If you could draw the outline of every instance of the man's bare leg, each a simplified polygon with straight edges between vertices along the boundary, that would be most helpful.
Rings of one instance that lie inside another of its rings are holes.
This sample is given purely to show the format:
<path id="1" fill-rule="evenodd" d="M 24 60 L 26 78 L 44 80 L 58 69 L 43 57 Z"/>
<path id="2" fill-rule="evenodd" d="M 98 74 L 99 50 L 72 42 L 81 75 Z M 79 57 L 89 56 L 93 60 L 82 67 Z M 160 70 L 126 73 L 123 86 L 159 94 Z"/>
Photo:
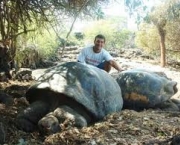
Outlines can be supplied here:
<path id="1" fill-rule="evenodd" d="M 104 63 L 104 70 L 109 73 L 111 69 L 111 65 L 110 62 L 106 61 Z"/>

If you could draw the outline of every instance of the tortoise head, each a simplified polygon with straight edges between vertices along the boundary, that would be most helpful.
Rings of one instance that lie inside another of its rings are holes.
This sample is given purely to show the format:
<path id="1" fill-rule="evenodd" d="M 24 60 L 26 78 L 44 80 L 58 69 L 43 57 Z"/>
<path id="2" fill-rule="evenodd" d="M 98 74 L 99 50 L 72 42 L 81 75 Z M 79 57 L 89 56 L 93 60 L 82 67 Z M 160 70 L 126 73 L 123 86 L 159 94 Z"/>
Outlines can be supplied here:
<path id="1" fill-rule="evenodd" d="M 167 94 L 171 95 L 172 93 L 172 95 L 176 94 L 178 90 L 177 87 L 177 82 L 173 81 L 168 81 L 166 85 L 165 86 L 164 90 Z"/>

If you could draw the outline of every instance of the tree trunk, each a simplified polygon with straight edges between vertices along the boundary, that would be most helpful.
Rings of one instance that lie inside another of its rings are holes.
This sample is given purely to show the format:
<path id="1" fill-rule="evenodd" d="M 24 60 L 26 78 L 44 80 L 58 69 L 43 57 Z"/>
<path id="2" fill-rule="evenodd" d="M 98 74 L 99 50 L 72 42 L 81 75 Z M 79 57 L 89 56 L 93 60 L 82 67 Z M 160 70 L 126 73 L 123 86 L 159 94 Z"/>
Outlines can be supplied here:
<path id="1" fill-rule="evenodd" d="M 10 66 L 9 61 L 10 55 L 8 47 L 4 46 L 1 42 L 0 47 L 0 81 L 5 81 L 12 78 L 12 76 L 10 74 Z"/>
<path id="2" fill-rule="evenodd" d="M 165 31 L 162 27 L 158 27 L 158 29 L 160 37 L 160 42 L 161 56 L 161 66 L 164 67 L 165 67 L 166 63 L 166 52 L 165 39 Z"/>
<path id="3" fill-rule="evenodd" d="M 17 69 L 16 66 L 15 62 L 14 58 L 15 60 L 16 50 L 16 43 L 17 39 L 15 38 L 13 39 L 12 40 L 12 41 L 10 45 L 11 50 L 10 48 L 11 52 L 10 50 L 10 58 L 11 70 L 13 68 Z"/>
<path id="4" fill-rule="evenodd" d="M 0 81 L 6 81 L 10 79 L 12 79 L 12 74 L 11 76 L 10 70 L 13 68 L 15 68 L 14 59 L 16 52 L 16 38 L 12 39 L 11 41 L 11 39 L 3 40 L 0 41 Z"/>

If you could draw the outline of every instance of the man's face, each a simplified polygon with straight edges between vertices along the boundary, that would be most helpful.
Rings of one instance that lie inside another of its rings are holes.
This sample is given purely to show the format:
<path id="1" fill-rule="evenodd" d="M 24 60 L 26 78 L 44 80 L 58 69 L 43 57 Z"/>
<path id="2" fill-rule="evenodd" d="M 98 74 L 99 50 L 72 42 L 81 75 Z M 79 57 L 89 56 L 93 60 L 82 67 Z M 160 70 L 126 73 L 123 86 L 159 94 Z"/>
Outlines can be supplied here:
<path id="1" fill-rule="evenodd" d="M 103 47 L 104 47 L 105 41 L 104 39 L 100 38 L 96 38 L 94 42 L 94 45 L 95 51 L 100 52 Z"/>

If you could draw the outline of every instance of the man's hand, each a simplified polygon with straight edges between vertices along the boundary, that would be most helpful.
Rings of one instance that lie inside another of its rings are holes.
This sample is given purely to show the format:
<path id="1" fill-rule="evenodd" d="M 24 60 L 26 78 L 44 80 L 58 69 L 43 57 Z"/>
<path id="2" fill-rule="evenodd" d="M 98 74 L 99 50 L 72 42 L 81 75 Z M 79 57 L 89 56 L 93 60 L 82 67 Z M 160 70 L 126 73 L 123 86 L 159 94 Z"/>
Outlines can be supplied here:
<path id="1" fill-rule="evenodd" d="M 110 63 L 112 67 L 113 67 L 119 72 L 123 71 L 123 68 L 122 70 L 118 63 L 114 60 L 110 60 Z"/>
<path id="2" fill-rule="evenodd" d="M 120 72 L 121 72 L 125 70 L 121 69 L 119 70 L 117 71 Z"/>

